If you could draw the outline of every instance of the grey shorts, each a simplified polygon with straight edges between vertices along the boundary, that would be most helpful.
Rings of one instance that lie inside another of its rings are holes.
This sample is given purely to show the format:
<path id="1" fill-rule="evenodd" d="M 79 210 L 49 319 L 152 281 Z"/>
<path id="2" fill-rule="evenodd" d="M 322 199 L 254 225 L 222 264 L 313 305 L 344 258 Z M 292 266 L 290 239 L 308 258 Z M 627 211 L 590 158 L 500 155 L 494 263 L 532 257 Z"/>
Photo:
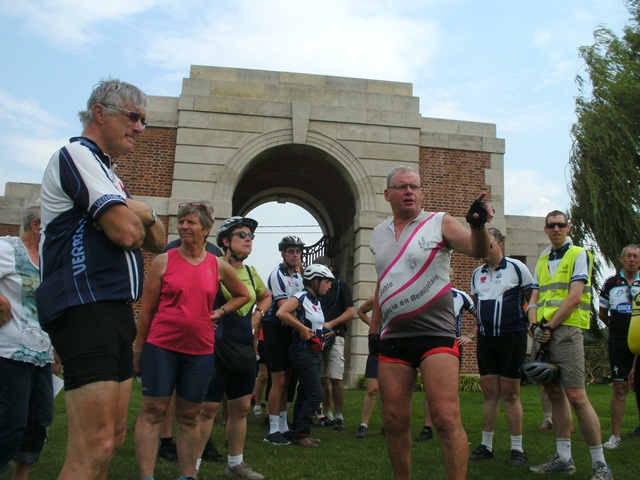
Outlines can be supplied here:
<path id="1" fill-rule="evenodd" d="M 321 371 L 320 376 L 335 379 L 342 380 L 343 378 L 345 362 L 344 354 L 345 338 L 340 336 L 336 336 L 334 344 L 332 348 L 321 355 Z"/>
<path id="2" fill-rule="evenodd" d="M 560 325 L 554 329 L 548 347 L 548 358 L 550 362 L 560 366 L 560 373 L 559 386 L 563 388 L 585 388 L 585 366 L 584 339 L 583 330 L 578 327 Z"/>

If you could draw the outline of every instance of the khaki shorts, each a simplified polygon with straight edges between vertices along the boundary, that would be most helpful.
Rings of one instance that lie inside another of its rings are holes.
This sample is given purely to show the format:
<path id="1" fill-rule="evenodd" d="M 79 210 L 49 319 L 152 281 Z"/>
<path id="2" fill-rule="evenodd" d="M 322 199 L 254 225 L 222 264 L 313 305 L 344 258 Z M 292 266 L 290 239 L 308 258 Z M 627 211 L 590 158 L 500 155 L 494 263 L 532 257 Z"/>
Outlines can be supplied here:
<path id="1" fill-rule="evenodd" d="M 321 354 L 321 371 L 320 376 L 335 379 L 342 380 L 343 378 L 345 362 L 344 354 L 345 338 L 340 336 L 335 336 L 335 342 L 331 349 Z"/>
<path id="2" fill-rule="evenodd" d="M 583 330 L 578 327 L 560 325 L 560 326 L 554 329 L 548 348 L 548 360 L 560 367 L 560 378 L 558 382 L 560 387 L 565 388 L 576 388 L 585 389 L 585 365 L 584 342 Z"/>

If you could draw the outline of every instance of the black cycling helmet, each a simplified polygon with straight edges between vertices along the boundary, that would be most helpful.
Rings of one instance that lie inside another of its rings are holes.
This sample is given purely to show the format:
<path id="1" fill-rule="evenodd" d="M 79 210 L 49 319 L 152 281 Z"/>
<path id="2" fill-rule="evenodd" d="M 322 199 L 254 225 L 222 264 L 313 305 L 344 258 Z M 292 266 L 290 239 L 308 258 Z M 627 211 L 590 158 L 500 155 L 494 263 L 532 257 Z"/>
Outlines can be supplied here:
<path id="1" fill-rule="evenodd" d="M 259 223 L 255 220 L 247 217 L 238 216 L 234 216 L 225 220 L 221 225 L 218 231 L 217 236 L 217 245 L 223 249 L 223 238 L 226 238 L 227 234 L 236 228 L 244 226 L 248 227 L 252 233 L 254 233 Z"/>
<path id="2" fill-rule="evenodd" d="M 522 367 L 524 372 L 531 381 L 536 384 L 545 384 L 553 381 L 558 378 L 560 369 L 557 365 L 545 361 L 543 356 L 542 360 L 536 360 L 524 363 Z"/>
<path id="3" fill-rule="evenodd" d="M 278 250 L 282 252 L 283 251 L 292 246 L 297 246 L 301 248 L 305 246 L 304 242 L 297 236 L 290 235 L 285 237 L 278 243 Z"/>

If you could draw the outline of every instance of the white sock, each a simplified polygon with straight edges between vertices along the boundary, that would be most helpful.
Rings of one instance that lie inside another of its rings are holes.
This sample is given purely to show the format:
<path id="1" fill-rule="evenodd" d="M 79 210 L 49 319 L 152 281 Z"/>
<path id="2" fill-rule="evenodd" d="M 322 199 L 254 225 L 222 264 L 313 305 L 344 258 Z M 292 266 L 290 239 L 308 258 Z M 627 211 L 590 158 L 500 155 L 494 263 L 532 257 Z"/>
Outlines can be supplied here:
<path id="1" fill-rule="evenodd" d="M 271 415 L 270 413 L 269 418 L 270 430 L 269 432 L 270 434 L 279 432 L 280 431 L 279 426 L 279 416 L 277 415 Z"/>
<path id="2" fill-rule="evenodd" d="M 330 410 L 325 412 L 325 416 L 330 420 L 334 420 L 334 417 L 332 411 L 331 412 Z"/>
<path id="3" fill-rule="evenodd" d="M 335 417 L 336 421 L 337 419 L 344 420 L 343 418 L 343 414 L 341 413 L 336 413 Z"/>
<path id="4" fill-rule="evenodd" d="M 279 419 L 279 429 L 280 433 L 284 433 L 289 431 L 287 417 L 287 411 L 282 411 L 284 412 L 280 412 Z"/>
<path id="5" fill-rule="evenodd" d="M 254 406 L 254 412 L 259 412 L 257 413 L 261 412 L 261 407 L 259 405 L 255 405 L 257 406 Z"/>
<path id="6" fill-rule="evenodd" d="M 228 455 L 228 463 L 229 467 L 233 467 L 239 465 L 243 462 L 243 454 L 239 454 L 241 455 L 234 456 Z"/>
<path id="7" fill-rule="evenodd" d="M 605 458 L 604 455 L 603 447 L 604 446 L 601 445 L 597 446 L 593 446 L 589 447 L 589 451 L 591 456 L 592 462 L 593 463 L 597 462 L 598 461 L 603 463 L 606 464 Z"/>
<path id="8" fill-rule="evenodd" d="M 571 452 L 571 439 L 558 438 L 556 439 L 557 449 L 557 453 L 561 460 L 565 462 L 569 461 L 572 457 Z"/>
<path id="9" fill-rule="evenodd" d="M 363 427 L 368 428 L 368 424 L 366 423 L 361 423 L 360 426 L 365 426 Z"/>
<path id="10" fill-rule="evenodd" d="M 487 447 L 489 451 L 492 451 L 492 444 L 493 440 L 494 432 L 488 432 L 482 431 L 482 439 L 481 444 Z"/>
<path id="11" fill-rule="evenodd" d="M 522 435 L 519 435 L 515 436 L 511 436 L 511 450 L 516 450 L 520 452 L 523 452 L 522 441 Z"/>

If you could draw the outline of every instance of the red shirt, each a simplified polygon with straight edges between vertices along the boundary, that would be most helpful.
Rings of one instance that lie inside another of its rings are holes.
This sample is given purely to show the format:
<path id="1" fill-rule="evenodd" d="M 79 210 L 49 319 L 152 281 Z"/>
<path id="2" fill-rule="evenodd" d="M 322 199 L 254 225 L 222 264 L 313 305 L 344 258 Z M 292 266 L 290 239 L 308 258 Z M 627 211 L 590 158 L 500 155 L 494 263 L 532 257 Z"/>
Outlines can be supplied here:
<path id="1" fill-rule="evenodd" d="M 167 250 L 168 260 L 166 270 L 163 276 L 157 311 L 152 321 L 147 342 L 165 349 L 187 354 L 202 355 L 213 353 L 214 331 L 211 318 L 214 300 L 217 293 L 219 280 L 217 258 L 208 253 L 200 264 L 194 265 L 185 260 L 176 249 Z"/>

